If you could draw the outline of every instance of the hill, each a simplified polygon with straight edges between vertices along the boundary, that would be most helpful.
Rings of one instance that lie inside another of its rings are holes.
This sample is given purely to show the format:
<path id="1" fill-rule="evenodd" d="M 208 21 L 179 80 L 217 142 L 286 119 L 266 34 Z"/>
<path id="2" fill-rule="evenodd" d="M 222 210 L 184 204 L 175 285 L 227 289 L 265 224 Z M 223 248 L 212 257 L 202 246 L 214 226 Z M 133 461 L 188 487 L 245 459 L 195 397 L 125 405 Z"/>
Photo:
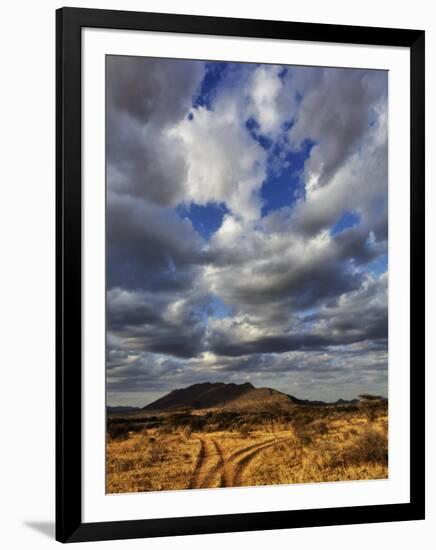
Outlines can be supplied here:
<path id="1" fill-rule="evenodd" d="M 132 413 L 139 410 L 141 409 L 137 407 L 125 406 L 107 406 L 107 413 L 110 414 L 115 414 Z"/>
<path id="2" fill-rule="evenodd" d="M 242 410 L 266 410 L 287 408 L 297 406 L 324 406 L 329 404 L 321 401 L 302 400 L 274 389 L 264 387 L 256 388 L 250 383 L 237 384 L 231 383 L 214 383 L 207 382 L 195 384 L 181 389 L 176 389 L 141 409 L 145 411 L 166 412 L 188 409 L 207 409 Z M 339 400 L 344 404 L 349 402 Z"/>

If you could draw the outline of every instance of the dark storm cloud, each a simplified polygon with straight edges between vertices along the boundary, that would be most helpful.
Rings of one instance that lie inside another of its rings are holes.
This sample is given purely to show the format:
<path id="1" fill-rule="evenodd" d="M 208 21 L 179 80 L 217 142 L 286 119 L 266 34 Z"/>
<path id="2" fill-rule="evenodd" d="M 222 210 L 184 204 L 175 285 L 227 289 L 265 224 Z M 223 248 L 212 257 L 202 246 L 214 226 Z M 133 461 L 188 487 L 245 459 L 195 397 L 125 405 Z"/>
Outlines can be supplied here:
<path id="1" fill-rule="evenodd" d="M 385 274 L 378 279 L 366 278 L 360 289 L 349 295 L 344 295 L 333 304 L 320 309 L 314 317 L 305 320 L 313 321 L 325 331 L 329 331 L 334 334 L 348 334 L 365 336 L 365 340 L 371 341 L 375 345 L 377 340 L 385 342 L 388 336 L 387 282 L 387 275 Z"/>
<path id="2" fill-rule="evenodd" d="M 192 105 L 192 98 L 201 80 L 204 70 L 204 64 L 200 61 L 180 61 L 173 59 L 151 58 L 144 57 L 108 56 L 106 68 L 106 88 L 108 92 L 107 97 L 111 109 L 127 114 L 134 119 L 146 123 L 151 122 L 163 125 L 174 122 L 174 120 L 183 117 Z"/>
<path id="3" fill-rule="evenodd" d="M 200 293 L 196 295 L 191 293 L 184 299 L 183 293 L 173 292 L 158 293 L 148 292 L 131 292 L 119 289 L 114 289 L 108 292 L 108 301 L 107 305 L 109 334 L 112 339 L 112 346 L 119 350 L 121 349 L 128 353 L 151 352 L 184 358 L 195 357 L 202 349 L 205 330 L 203 312 L 206 304 L 205 297 Z"/>
<path id="4" fill-rule="evenodd" d="M 156 298 L 154 301 L 141 299 L 141 297 L 118 288 L 115 288 L 108 291 L 107 296 L 107 307 L 109 328 L 113 331 L 122 330 L 129 326 L 141 325 L 154 323 L 159 320 L 161 303 Z"/>
<path id="5" fill-rule="evenodd" d="M 213 352 L 219 355 L 230 356 L 241 356 L 249 354 L 268 353 L 282 353 L 288 351 L 294 351 L 308 349 L 316 350 L 329 345 L 329 340 L 321 336 L 311 335 L 273 336 L 257 338 L 256 340 L 243 342 L 242 341 L 232 342 L 228 340 L 228 335 L 214 334 L 209 341 L 210 348 Z"/>
<path id="6" fill-rule="evenodd" d="M 323 374 L 337 377 L 339 373 L 344 374 L 358 364 L 362 365 L 366 372 L 373 372 L 386 368 L 386 347 L 377 354 L 371 354 L 372 346 L 368 341 L 362 344 L 345 346 L 339 356 L 334 348 L 326 348 L 322 350 L 287 352 L 275 355 L 267 354 L 250 355 L 235 357 L 225 357 L 218 359 L 221 372 L 256 373 L 267 375 L 274 374 L 278 376 L 288 373 L 298 373 Z"/>
<path id="7" fill-rule="evenodd" d="M 387 316 L 385 314 L 370 320 L 368 327 L 361 322 L 349 319 L 339 319 L 330 323 L 328 328 L 333 331 L 322 334 L 311 333 L 303 334 L 259 337 L 251 341 L 231 341 L 231 336 L 227 334 L 213 334 L 208 341 L 211 350 L 218 355 L 234 357 L 255 354 L 281 353 L 291 351 L 313 351 L 325 349 L 328 347 L 349 345 L 358 342 L 387 337 Z"/>
<path id="8" fill-rule="evenodd" d="M 288 308 L 290 307 L 295 311 L 319 304 L 325 300 L 334 298 L 344 293 L 358 289 L 362 282 L 362 274 L 352 272 L 347 263 L 336 261 L 327 261 L 323 263 L 308 265 L 295 274 L 285 274 L 281 277 L 277 276 L 278 272 L 274 269 L 274 265 L 269 265 L 262 274 L 266 279 L 270 276 L 276 277 L 275 284 L 257 286 L 256 282 L 250 283 L 239 282 L 235 284 L 231 290 L 233 300 L 238 303 L 257 306 L 277 301 L 281 303 L 285 302 Z M 282 266 L 276 265 L 277 269 Z"/>
<path id="9" fill-rule="evenodd" d="M 171 210 L 154 206 L 138 199 L 110 194 L 107 209 L 107 283 L 109 288 L 118 286 L 131 289 L 144 288 L 151 290 L 180 290 L 190 288 L 195 275 L 195 265 L 201 262 L 202 239 L 193 229 L 189 219 L 182 220 Z"/>
<path id="10" fill-rule="evenodd" d="M 200 83 L 204 72 L 203 62 L 181 62 L 173 60 L 133 57 L 108 56 L 106 70 L 107 107 L 106 142 L 108 185 L 110 189 L 126 192 L 138 197 L 144 197 L 157 204 L 165 206 L 174 205 L 182 196 L 182 177 L 186 169 L 186 160 L 181 152 L 177 138 L 170 136 L 167 131 L 168 124 L 172 124 L 186 117 L 192 104 L 192 97 Z"/>
<path id="11" fill-rule="evenodd" d="M 158 361 L 153 353 L 143 353 L 135 356 L 121 365 L 112 365 L 108 367 L 108 385 L 111 391 L 129 391 L 142 390 L 147 387 L 150 390 L 157 389 L 161 389 L 163 385 L 162 381 L 168 378 L 177 378 L 181 373 L 180 364 L 177 360 L 170 358 L 164 360 Z"/>
<path id="12" fill-rule="evenodd" d="M 211 262 L 215 253 L 217 270 L 213 281 L 218 293 L 230 304 L 234 304 L 242 310 L 249 311 L 263 307 L 271 310 L 272 304 L 282 304 L 285 316 L 289 316 L 289 311 L 296 311 L 322 304 L 344 294 L 358 290 L 361 286 L 366 276 L 356 268 L 363 267 L 386 251 L 386 243 L 375 241 L 368 230 L 359 227 L 346 230 L 326 241 L 323 247 L 304 248 L 304 242 L 297 247 L 302 248 L 301 255 L 293 251 L 293 240 L 289 236 L 290 225 L 287 232 L 283 232 L 280 240 L 263 239 L 248 243 L 245 250 L 230 248 L 227 267 L 224 261 L 225 249 L 211 251 Z"/>
<path id="13" fill-rule="evenodd" d="M 153 326 L 147 325 L 137 328 L 129 327 L 129 331 L 118 331 L 117 336 L 123 339 L 126 345 L 132 352 L 145 351 L 169 355 L 174 357 L 185 358 L 195 357 L 201 349 L 201 342 L 204 330 L 200 325 L 192 323 L 190 327 L 185 325 L 176 327 L 162 322 Z"/>
<path id="14" fill-rule="evenodd" d="M 246 315 L 230 322 L 217 321 L 209 327 L 207 346 L 218 355 L 231 356 L 243 356 L 251 354 L 282 353 L 289 351 L 313 351 L 365 342 L 386 341 L 388 333 L 387 300 L 386 296 L 387 276 L 383 275 L 378 279 L 365 277 L 359 288 L 352 292 L 342 293 L 340 297 L 328 302 L 311 314 L 298 317 L 286 335 L 283 329 L 285 325 L 282 316 L 281 304 L 278 305 L 279 314 L 269 308 L 261 309 L 251 316 Z M 293 310 L 285 303 L 283 309 Z"/>
<path id="15" fill-rule="evenodd" d="M 310 88 L 305 87 L 305 93 L 295 123 L 290 131 L 291 140 L 300 145 L 304 139 L 310 138 L 317 143 L 309 157 L 307 168 L 318 173 L 322 186 L 330 179 L 359 145 L 368 127 L 376 117 L 374 110 L 376 104 L 387 92 L 387 71 L 373 71 L 342 69 L 325 69 L 321 71 L 315 69 Z"/>
<path id="16" fill-rule="evenodd" d="M 112 124 L 109 128 L 120 125 L 126 133 L 125 135 L 114 128 L 112 138 L 108 129 L 107 152 L 108 163 L 107 170 L 107 176 L 108 188 L 118 192 L 128 193 L 133 196 L 147 199 L 153 203 L 163 206 L 171 206 L 183 199 L 183 189 L 181 184 L 185 176 L 187 168 L 184 158 L 181 154 L 177 140 L 149 126 L 145 128 L 137 121 L 133 121 L 118 113 L 113 116 Z"/>
<path id="17" fill-rule="evenodd" d="M 359 227 L 346 230 L 334 236 L 334 240 L 339 248 L 338 258 L 344 260 L 352 260 L 356 266 L 367 264 L 382 254 L 386 251 L 387 244 L 385 240 L 377 241 L 372 238 L 372 231 L 366 231 Z"/>
<path id="18" fill-rule="evenodd" d="M 185 358 L 196 356 L 202 348 L 205 329 L 203 314 L 206 301 L 205 293 L 198 281 L 201 257 L 202 239 L 195 233 L 189 220 L 182 220 L 172 211 L 131 197 L 109 194 L 107 224 L 107 286 L 108 290 L 107 313 L 109 333 L 123 350 L 134 353 L 145 351 Z"/>

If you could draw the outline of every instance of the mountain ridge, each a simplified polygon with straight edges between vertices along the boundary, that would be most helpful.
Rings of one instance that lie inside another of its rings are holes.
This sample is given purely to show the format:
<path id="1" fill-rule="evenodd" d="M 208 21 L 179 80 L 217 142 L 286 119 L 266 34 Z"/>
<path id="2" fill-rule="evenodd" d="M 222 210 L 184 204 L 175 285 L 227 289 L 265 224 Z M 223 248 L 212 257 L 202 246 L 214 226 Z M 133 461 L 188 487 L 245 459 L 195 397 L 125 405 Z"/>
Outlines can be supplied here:
<path id="1" fill-rule="evenodd" d="M 168 412 L 186 409 L 211 409 L 215 408 L 232 410 L 236 409 L 240 410 L 255 409 L 286 408 L 294 406 L 322 406 L 340 404 L 357 404 L 358 399 L 348 401 L 341 399 L 331 403 L 321 401 L 302 399 L 268 387 L 257 388 L 249 382 L 240 384 L 219 382 L 204 382 L 191 385 L 184 388 L 175 389 L 160 398 L 145 406 L 141 410 L 145 411 Z"/>

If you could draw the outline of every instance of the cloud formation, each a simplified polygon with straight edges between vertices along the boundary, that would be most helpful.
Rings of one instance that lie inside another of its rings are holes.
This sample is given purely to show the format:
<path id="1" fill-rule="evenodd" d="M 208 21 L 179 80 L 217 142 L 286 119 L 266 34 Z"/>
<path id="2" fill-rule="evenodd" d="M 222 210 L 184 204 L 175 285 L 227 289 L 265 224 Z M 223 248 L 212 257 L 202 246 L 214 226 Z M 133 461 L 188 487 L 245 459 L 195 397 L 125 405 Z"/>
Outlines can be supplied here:
<path id="1" fill-rule="evenodd" d="M 112 404 L 143 404 L 162 393 L 199 381 L 250 381 L 256 385 L 269 385 L 304 398 L 350 398 L 367 391 L 387 394 L 387 75 L 381 71 L 222 63 L 111 56 L 107 57 L 107 240 L 108 396 Z M 221 222 L 209 231 L 199 231 L 213 216 Z"/>

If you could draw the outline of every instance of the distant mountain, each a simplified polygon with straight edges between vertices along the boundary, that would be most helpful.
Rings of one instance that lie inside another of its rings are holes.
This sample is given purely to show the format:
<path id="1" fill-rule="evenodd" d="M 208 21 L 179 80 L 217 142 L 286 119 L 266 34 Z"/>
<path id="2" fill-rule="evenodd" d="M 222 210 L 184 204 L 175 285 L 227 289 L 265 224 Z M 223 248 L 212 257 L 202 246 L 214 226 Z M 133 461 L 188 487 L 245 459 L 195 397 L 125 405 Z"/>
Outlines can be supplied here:
<path id="1" fill-rule="evenodd" d="M 207 382 L 203 383 L 195 384 L 185 388 L 173 390 L 168 394 L 146 406 L 143 410 L 163 410 L 167 411 L 190 408 L 191 409 L 197 409 L 217 407 L 221 408 L 231 402 L 237 401 L 247 394 L 251 393 L 255 388 L 250 383 L 240 384 L 212 383 Z"/>
<path id="2" fill-rule="evenodd" d="M 137 411 L 141 409 L 137 407 L 125 406 L 108 406 L 107 409 L 107 413 L 112 414 L 120 414 Z"/>
<path id="3" fill-rule="evenodd" d="M 357 404 L 359 403 L 359 399 L 355 398 L 357 399 L 348 400 L 340 399 L 337 400 L 333 403 L 332 404 L 338 405 Z"/>
<path id="4" fill-rule="evenodd" d="M 267 410 L 285 408 L 296 406 L 321 406 L 329 404 L 321 401 L 302 400 L 274 389 L 268 388 L 256 388 L 250 383 L 237 384 L 231 383 L 214 383 L 206 382 L 175 390 L 146 406 L 141 410 L 160 412 L 167 412 L 186 409 L 210 409 L 215 408 L 231 410 Z M 336 404 L 345 404 L 350 402 L 339 400 Z"/>
<path id="5" fill-rule="evenodd" d="M 360 394 L 359 397 L 360 401 L 366 402 L 383 401 L 387 401 L 387 399 L 385 397 L 377 395 L 367 394 Z"/>

